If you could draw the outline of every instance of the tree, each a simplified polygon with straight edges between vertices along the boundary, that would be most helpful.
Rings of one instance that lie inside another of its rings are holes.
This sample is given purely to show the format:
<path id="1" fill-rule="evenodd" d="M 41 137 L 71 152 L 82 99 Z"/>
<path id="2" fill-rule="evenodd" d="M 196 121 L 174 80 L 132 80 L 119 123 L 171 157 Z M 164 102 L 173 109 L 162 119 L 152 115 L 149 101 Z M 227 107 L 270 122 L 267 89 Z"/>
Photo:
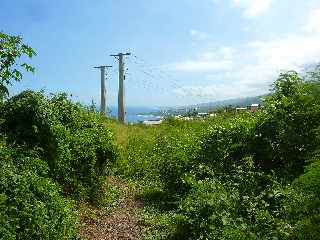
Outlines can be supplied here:
<path id="1" fill-rule="evenodd" d="M 290 71 L 286 72 L 280 73 L 280 75 L 273 85 L 273 89 L 275 92 L 275 94 L 278 98 L 279 96 L 284 97 L 282 96 L 288 97 L 293 95 L 291 94 L 295 94 L 297 89 L 303 82 L 303 80 L 296 71 Z"/>
<path id="2" fill-rule="evenodd" d="M 24 56 L 31 58 L 36 54 L 34 50 L 30 47 L 22 42 L 22 38 L 19 36 L 14 36 L 8 35 L 0 31 L 0 99 L 9 94 L 8 89 L 8 85 L 12 84 L 12 80 L 16 81 L 20 81 L 22 79 L 22 75 L 21 70 L 24 70 L 28 72 L 34 72 L 34 69 L 35 68 L 24 62 L 19 62 L 19 59 Z"/>

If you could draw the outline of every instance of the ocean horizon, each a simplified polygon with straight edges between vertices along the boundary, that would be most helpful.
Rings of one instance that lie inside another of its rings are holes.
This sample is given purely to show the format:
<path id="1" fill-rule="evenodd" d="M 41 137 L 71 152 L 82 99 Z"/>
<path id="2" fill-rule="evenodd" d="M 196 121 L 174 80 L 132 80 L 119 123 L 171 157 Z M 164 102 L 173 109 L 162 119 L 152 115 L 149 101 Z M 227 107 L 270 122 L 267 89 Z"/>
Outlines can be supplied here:
<path id="1" fill-rule="evenodd" d="M 142 122 L 148 120 L 152 120 L 159 119 L 161 116 L 155 114 L 151 114 L 154 113 L 159 112 L 161 109 L 158 107 L 127 107 L 125 110 L 126 113 L 125 118 L 125 122 L 128 123 L 135 123 Z M 115 118 L 117 118 L 118 114 L 118 108 L 116 107 L 112 107 L 108 109 L 112 111 L 108 114 L 112 117 Z"/>

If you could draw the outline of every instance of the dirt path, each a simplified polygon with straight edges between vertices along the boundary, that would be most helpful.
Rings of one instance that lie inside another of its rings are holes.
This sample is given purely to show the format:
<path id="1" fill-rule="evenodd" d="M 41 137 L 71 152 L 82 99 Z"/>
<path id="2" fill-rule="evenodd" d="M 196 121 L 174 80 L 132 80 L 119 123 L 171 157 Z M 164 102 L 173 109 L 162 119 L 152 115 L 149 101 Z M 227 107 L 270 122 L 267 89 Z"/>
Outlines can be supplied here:
<path id="1" fill-rule="evenodd" d="M 85 213 L 81 214 L 81 221 L 83 226 L 80 230 L 80 235 L 86 239 L 103 240 L 101 239 L 110 240 L 124 239 L 129 240 L 137 240 L 142 239 L 141 235 L 141 218 L 139 217 L 138 210 L 143 207 L 143 201 L 135 199 L 135 190 L 131 187 L 130 187 L 122 181 L 115 178 L 108 178 L 108 183 L 112 186 L 122 190 L 124 195 L 120 202 L 118 206 L 109 213 L 104 212 L 100 209 L 98 209 L 88 205 L 84 206 L 87 209 Z"/>

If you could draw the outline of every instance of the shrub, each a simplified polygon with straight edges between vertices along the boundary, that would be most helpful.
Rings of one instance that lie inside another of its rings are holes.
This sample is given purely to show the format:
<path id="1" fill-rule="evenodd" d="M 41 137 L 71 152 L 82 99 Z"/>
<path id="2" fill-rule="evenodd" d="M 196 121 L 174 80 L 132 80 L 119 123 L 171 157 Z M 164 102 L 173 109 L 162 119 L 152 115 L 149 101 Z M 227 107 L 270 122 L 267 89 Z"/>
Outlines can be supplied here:
<path id="1" fill-rule="evenodd" d="M 34 158 L 27 153 L 25 154 L 17 153 L 15 149 L 9 147 L 2 141 L 0 145 L 1 152 L 0 157 L 0 239 L 73 239 L 76 235 L 77 217 L 77 213 L 72 203 L 62 197 L 60 187 L 52 182 L 49 178 L 39 176 L 37 173 L 41 175 L 46 175 L 46 163 L 36 158 Z"/>
<path id="2" fill-rule="evenodd" d="M 169 119 L 150 132 L 138 128 L 130 134 L 126 151 L 117 170 L 130 179 L 138 180 L 143 177 L 142 186 L 148 211 L 146 220 L 155 219 L 151 224 L 156 228 L 152 231 L 155 239 L 273 239 L 318 239 L 319 234 L 319 171 L 319 146 L 320 93 L 319 74 L 313 75 L 312 81 L 306 81 L 295 72 L 282 73 L 274 85 L 273 93 L 267 97 L 264 108 L 256 113 L 233 114 L 227 113 L 210 120 L 185 122 Z M 305 165 L 310 165 L 304 173 Z"/>
<path id="3" fill-rule="evenodd" d="M 220 122 L 214 122 L 204 129 L 201 138 L 201 150 L 199 155 L 197 158 L 198 163 L 207 165 L 210 169 L 214 169 L 214 173 L 222 177 L 226 172 L 229 173 L 236 167 L 243 164 L 242 160 L 247 156 L 250 155 L 250 142 L 254 136 L 256 124 L 259 117 L 249 114 L 245 114 L 229 119 L 225 119 Z"/>
<path id="4" fill-rule="evenodd" d="M 1 126 L 10 143 L 25 149 L 36 148 L 41 149 L 41 159 L 43 159 L 48 163 L 50 176 L 64 186 L 65 193 L 76 193 L 85 196 L 89 196 L 94 200 L 99 184 L 99 177 L 104 176 L 107 170 L 107 166 L 116 160 L 117 156 L 117 150 L 113 140 L 113 133 L 105 126 L 103 118 L 99 116 L 94 112 L 90 112 L 80 105 L 72 103 L 65 94 L 52 95 L 51 97 L 46 97 L 40 92 L 25 91 L 18 95 L 13 97 L 6 102 L 0 110 L 5 121 Z"/>
<path id="5" fill-rule="evenodd" d="M 319 126 L 320 112 L 320 84 L 319 80 L 305 82 L 296 72 L 289 72 L 281 74 L 274 84 L 274 93 L 267 98 L 264 120 L 260 122 L 256 130 L 256 137 L 252 145 L 257 147 L 253 153 L 258 166 L 265 170 L 269 170 L 276 169 L 282 177 L 286 178 L 288 182 L 299 176 L 303 171 L 307 155 L 315 149 L 315 135 L 313 130 Z"/>
<path id="6" fill-rule="evenodd" d="M 319 222 L 320 224 L 320 159 L 318 153 L 313 159 L 311 164 L 307 167 L 305 173 L 300 176 L 294 180 L 292 186 L 289 187 L 287 195 L 287 200 L 284 204 L 286 207 L 285 215 L 287 220 L 292 226 L 292 231 L 293 239 L 317 239 L 320 235 Z"/>
<path id="7" fill-rule="evenodd" d="M 179 223 L 176 234 L 179 239 L 185 239 L 189 238 L 194 239 L 221 239 L 226 229 L 231 229 L 237 227 L 239 223 L 236 213 L 236 205 L 239 197 L 236 192 L 230 193 L 217 179 L 212 179 L 205 181 L 188 180 L 192 182 L 192 189 L 188 196 L 181 201 L 178 212 L 182 215 L 179 219 Z"/>

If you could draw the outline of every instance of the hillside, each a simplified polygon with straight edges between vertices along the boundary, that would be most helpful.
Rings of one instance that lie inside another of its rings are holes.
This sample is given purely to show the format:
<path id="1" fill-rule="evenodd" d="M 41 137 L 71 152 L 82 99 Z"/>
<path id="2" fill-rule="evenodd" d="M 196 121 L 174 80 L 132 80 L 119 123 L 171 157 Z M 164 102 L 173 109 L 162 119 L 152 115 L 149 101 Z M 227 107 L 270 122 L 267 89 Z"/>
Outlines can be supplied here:
<path id="1" fill-rule="evenodd" d="M 254 103 L 257 103 L 262 104 L 263 102 L 263 98 L 267 97 L 265 96 L 267 95 L 263 95 L 259 96 L 242 98 L 231 99 L 227 100 L 212 102 L 205 103 L 193 105 L 190 106 L 190 108 L 195 107 L 201 110 L 214 110 L 219 108 L 223 108 L 232 105 L 230 106 L 239 107 L 244 107 L 249 106 Z"/>
<path id="2" fill-rule="evenodd" d="M 14 37 L 1 33 L 0 106 L 0 239 L 24 239 L 28 240 L 41 239 L 65 240 L 84 239 L 111 239 L 182 240 L 186 239 L 251 240 L 318 240 L 320 232 L 320 67 L 314 68 L 306 78 L 294 71 L 282 72 L 275 81 L 273 92 L 265 98 L 264 107 L 255 112 L 221 112 L 212 118 L 185 121 L 173 118 L 166 119 L 159 126 L 147 126 L 140 124 L 125 124 L 106 117 L 92 108 L 74 102 L 64 93 L 46 95 L 43 91 L 25 90 L 10 98 L 8 84 L 22 79 L 22 70 L 33 71 L 33 67 L 18 61 L 19 57 L 32 57 L 35 53 L 31 48 L 23 44 L 21 37 Z M 207 107 L 233 103 L 246 103 L 258 100 L 254 98 L 203 104 Z"/>
<path id="3" fill-rule="evenodd" d="M 176 115 L 183 114 L 189 111 L 196 109 L 197 112 L 208 112 L 213 111 L 230 106 L 235 107 L 245 107 L 249 106 L 254 103 L 263 104 L 263 99 L 268 95 L 263 95 L 259 96 L 242 98 L 231 99 L 227 100 L 211 102 L 185 106 L 175 107 L 169 108 L 165 108 L 158 112 L 154 112 L 151 114 L 158 115 Z"/>

